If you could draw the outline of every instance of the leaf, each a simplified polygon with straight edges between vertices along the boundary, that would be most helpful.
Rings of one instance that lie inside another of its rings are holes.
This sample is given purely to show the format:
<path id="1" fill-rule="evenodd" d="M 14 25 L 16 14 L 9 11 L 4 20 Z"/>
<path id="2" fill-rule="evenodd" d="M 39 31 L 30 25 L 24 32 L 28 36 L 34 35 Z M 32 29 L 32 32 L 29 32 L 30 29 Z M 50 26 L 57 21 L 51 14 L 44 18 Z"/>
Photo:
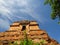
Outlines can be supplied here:
<path id="1" fill-rule="evenodd" d="M 49 3 L 49 0 L 45 0 L 44 2 L 44 6 L 45 5 Z"/>
<path id="2" fill-rule="evenodd" d="M 57 14 L 53 13 L 52 12 L 51 17 L 53 20 L 56 19 L 56 15 Z"/>
<path id="3" fill-rule="evenodd" d="M 57 23 L 60 24 L 60 21 Z"/>

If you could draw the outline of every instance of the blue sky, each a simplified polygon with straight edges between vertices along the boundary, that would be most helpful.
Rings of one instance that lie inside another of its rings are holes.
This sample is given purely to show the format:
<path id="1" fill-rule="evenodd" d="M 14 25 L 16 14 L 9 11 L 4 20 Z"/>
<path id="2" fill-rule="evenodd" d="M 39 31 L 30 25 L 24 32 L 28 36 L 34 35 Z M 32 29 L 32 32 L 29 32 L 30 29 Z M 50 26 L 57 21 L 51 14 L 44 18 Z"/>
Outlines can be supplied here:
<path id="1" fill-rule="evenodd" d="M 40 29 L 46 30 L 46 31 L 49 35 L 50 37 L 58 41 L 59 43 L 60 41 L 60 25 L 56 22 L 58 22 L 58 19 L 54 20 L 53 21 L 50 17 L 51 9 L 49 5 L 44 5 L 44 0 L 0 0 L 0 32 L 1 32 L 5 31 L 9 29 L 9 25 L 13 23 L 11 22 L 22 20 L 36 20 L 39 24 Z"/>

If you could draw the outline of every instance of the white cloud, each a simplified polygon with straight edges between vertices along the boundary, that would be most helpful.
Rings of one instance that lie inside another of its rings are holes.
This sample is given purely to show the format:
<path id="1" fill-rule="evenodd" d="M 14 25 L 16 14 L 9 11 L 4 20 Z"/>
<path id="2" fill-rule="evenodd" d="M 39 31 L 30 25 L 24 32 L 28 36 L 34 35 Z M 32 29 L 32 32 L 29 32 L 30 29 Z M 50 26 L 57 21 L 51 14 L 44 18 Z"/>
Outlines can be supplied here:
<path id="1" fill-rule="evenodd" d="M 35 0 L 0 0 L 0 13 L 2 15 L 0 18 L 2 19 L 2 16 L 5 20 L 3 20 L 4 21 L 6 20 L 9 23 L 8 20 L 12 21 L 17 20 L 17 17 L 18 19 L 29 19 L 29 18 L 27 18 L 29 16 L 33 17 L 34 19 L 42 22 L 42 20 L 40 20 L 41 19 L 38 14 L 36 13 L 36 11 L 34 11 L 36 7 L 38 7 L 38 4 L 37 4 L 32 1 L 35 1 Z M 5 16 L 6 18 L 4 18 Z M 27 14 L 29 14 L 27 15 Z M 40 19 L 39 18 L 40 18 Z M 39 20 L 38 19 L 39 19 Z M 2 24 L 3 24 L 3 23 Z"/>

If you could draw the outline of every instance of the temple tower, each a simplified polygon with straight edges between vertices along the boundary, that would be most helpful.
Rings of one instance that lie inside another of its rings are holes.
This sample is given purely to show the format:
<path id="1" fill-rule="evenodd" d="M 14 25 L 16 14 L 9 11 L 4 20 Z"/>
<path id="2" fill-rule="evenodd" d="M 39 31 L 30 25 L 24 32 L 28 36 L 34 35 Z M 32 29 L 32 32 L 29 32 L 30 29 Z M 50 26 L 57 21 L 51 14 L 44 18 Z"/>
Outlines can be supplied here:
<path id="1" fill-rule="evenodd" d="M 45 30 L 41 30 L 39 27 L 38 23 L 35 21 L 21 20 L 23 21 L 17 21 L 15 22 L 11 25 L 10 26 L 9 30 L 8 30 L 4 32 L 0 32 L 0 45 L 8 45 L 8 44 L 11 40 L 12 45 L 15 41 L 19 41 L 25 39 L 24 29 L 26 31 L 27 37 L 28 39 L 32 39 L 32 41 L 36 42 L 40 42 L 41 39 L 43 39 L 47 41 L 48 45 L 51 43 L 59 44 L 56 42 L 56 41 L 51 39 L 48 35 Z"/>
<path id="2" fill-rule="evenodd" d="M 32 21 L 24 20 L 23 21 L 19 21 L 15 22 L 11 25 L 10 24 L 10 29 L 8 30 L 17 30 L 22 31 L 26 30 L 27 34 L 30 30 L 39 30 L 39 29 L 38 25 L 36 21 Z"/>

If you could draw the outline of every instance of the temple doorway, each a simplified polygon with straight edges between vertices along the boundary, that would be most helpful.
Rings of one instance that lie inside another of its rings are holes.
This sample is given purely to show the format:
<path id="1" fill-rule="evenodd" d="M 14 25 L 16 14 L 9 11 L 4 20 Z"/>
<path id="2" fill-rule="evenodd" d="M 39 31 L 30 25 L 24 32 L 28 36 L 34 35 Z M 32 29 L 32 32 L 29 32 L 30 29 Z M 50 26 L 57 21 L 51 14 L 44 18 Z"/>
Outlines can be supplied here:
<path id="1" fill-rule="evenodd" d="M 26 30 L 26 25 L 22 25 L 22 31 Z"/>

